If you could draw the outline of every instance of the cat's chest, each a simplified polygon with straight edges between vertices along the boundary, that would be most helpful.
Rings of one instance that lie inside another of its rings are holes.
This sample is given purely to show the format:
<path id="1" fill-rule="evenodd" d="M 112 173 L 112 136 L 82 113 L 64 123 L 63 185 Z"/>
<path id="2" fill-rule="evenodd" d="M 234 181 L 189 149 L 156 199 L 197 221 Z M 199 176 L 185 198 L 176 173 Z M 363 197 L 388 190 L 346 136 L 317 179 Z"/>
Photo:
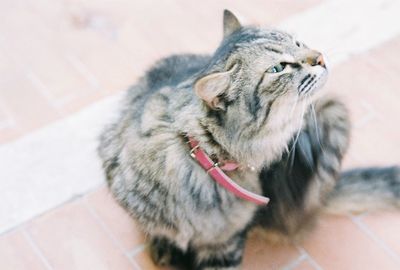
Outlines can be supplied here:
<path id="1" fill-rule="evenodd" d="M 195 237 L 191 240 L 194 242 L 198 242 L 198 244 L 210 242 L 218 243 L 219 242 L 224 242 L 230 239 L 234 235 L 244 230 L 251 221 L 257 208 L 257 206 L 251 203 L 240 202 L 236 202 L 222 211 L 219 209 L 214 209 L 206 213 L 200 214 L 196 220 L 196 230 Z"/>
<path id="2" fill-rule="evenodd" d="M 211 177 L 207 177 L 208 185 L 203 184 L 204 192 L 208 192 L 212 197 L 216 199 L 215 204 L 211 204 L 206 208 L 198 208 L 198 210 L 190 212 L 188 221 L 193 227 L 195 231 L 194 233 L 195 237 L 192 241 L 206 241 L 221 242 L 225 241 L 244 229 L 252 220 L 257 207 L 255 203 L 239 198 L 230 191 L 221 186 L 217 183 Z M 237 181 L 235 182 L 247 182 L 247 184 L 242 184 L 244 188 L 250 189 L 250 190 L 259 194 L 261 193 L 261 188 L 255 173 L 246 174 L 244 173 L 231 174 L 231 177 Z"/>

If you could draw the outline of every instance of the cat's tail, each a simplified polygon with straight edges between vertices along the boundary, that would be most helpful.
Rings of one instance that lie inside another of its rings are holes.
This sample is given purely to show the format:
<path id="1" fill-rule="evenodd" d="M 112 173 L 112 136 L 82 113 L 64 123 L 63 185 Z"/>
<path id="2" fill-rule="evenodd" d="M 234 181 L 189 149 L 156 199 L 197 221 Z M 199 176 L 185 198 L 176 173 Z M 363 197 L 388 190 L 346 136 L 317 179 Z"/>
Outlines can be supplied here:
<path id="1" fill-rule="evenodd" d="M 400 167 L 395 166 L 393 167 L 355 169 L 342 173 L 340 178 L 335 188 L 331 194 L 330 192 L 328 199 L 324 208 L 325 212 L 333 214 L 356 213 L 386 209 L 400 209 Z"/>

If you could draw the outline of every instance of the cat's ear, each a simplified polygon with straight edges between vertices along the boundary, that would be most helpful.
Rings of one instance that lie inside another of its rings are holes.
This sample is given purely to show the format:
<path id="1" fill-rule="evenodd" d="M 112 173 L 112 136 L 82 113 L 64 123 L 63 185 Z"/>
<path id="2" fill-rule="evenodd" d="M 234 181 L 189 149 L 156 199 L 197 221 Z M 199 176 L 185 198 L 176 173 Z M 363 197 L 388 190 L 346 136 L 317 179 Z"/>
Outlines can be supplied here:
<path id="1" fill-rule="evenodd" d="M 231 75 L 236 66 L 235 64 L 230 70 L 222 72 L 213 73 L 205 76 L 199 79 L 195 82 L 194 89 L 197 96 L 201 98 L 210 108 L 220 110 L 225 110 L 225 106 L 223 101 L 221 97 L 228 89 L 231 83 Z"/>
<path id="2" fill-rule="evenodd" d="M 242 27 L 241 24 L 236 16 L 230 11 L 226 9 L 225 8 L 223 15 L 223 28 L 224 38 L 228 36 L 234 32 Z"/>

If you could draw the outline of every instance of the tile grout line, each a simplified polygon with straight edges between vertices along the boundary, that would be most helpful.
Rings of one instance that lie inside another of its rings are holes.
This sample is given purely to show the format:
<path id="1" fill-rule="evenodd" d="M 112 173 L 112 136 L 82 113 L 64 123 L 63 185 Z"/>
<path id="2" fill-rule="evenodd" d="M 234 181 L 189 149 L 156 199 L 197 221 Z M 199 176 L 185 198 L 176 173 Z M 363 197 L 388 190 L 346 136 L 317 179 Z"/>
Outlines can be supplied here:
<path id="1" fill-rule="evenodd" d="M 306 258 L 311 265 L 317 270 L 323 270 L 323 269 L 311 256 L 304 248 L 298 245 L 296 245 L 296 247 L 300 253 L 300 254 L 305 255 Z"/>
<path id="2" fill-rule="evenodd" d="M 138 245 L 134 248 L 126 253 L 128 254 L 128 255 L 133 257 L 137 255 L 141 252 L 145 251 L 146 247 L 147 249 L 147 244 L 140 244 Z"/>
<path id="3" fill-rule="evenodd" d="M 132 259 L 133 263 L 134 261 L 135 267 L 139 270 L 145 270 L 147 269 L 143 269 L 136 261 L 134 257 L 145 250 L 147 246 L 146 244 L 140 244 L 134 248 L 130 251 L 126 252 L 126 256 L 127 256 Z"/>
<path id="4" fill-rule="evenodd" d="M 96 77 L 82 61 L 75 55 L 71 53 L 67 53 L 65 56 L 66 59 L 79 74 L 84 77 L 84 78 L 94 90 L 98 90 L 100 89 L 100 85 L 99 81 Z"/>
<path id="5" fill-rule="evenodd" d="M 67 200 L 59 205 L 53 207 L 48 209 L 47 211 L 40 213 L 30 218 L 25 220 L 19 225 L 12 227 L 7 230 L 3 231 L 0 231 L 0 237 L 1 237 L 9 233 L 16 231 L 25 226 L 31 222 L 37 219 L 42 217 L 48 213 L 54 211 L 56 211 L 64 206 L 72 203 L 76 203 L 80 202 L 85 194 L 83 195 L 78 195 Z M 91 192 L 93 191 L 88 191 Z"/>
<path id="6" fill-rule="evenodd" d="M 283 267 L 282 268 L 281 270 L 292 270 L 296 267 L 302 262 L 306 260 L 307 260 L 307 256 L 304 252 L 303 254 L 301 254 L 295 259 L 290 262 Z"/>
<path id="7" fill-rule="evenodd" d="M 353 223 L 355 223 L 358 228 L 374 242 L 381 248 L 383 249 L 385 253 L 391 257 L 396 263 L 400 265 L 400 256 L 394 251 L 379 237 L 373 233 L 367 225 L 362 222 L 361 217 L 363 216 L 357 217 L 350 215 L 350 219 L 351 219 Z"/>
<path id="8" fill-rule="evenodd" d="M 39 77 L 38 75 L 33 72 L 33 71 L 29 70 L 26 76 L 31 83 L 40 93 L 47 101 L 57 112 L 60 116 L 63 116 L 62 110 L 62 106 L 66 103 L 67 103 L 77 98 L 77 95 L 69 95 L 65 97 L 61 98 L 56 98 L 51 92 L 48 88 Z"/>
<path id="9" fill-rule="evenodd" d="M 54 109 L 58 110 L 58 106 L 56 105 L 55 98 L 44 83 L 42 81 L 33 71 L 29 70 L 28 71 L 26 75 L 27 79 L 29 80 L 31 84 L 35 89 L 39 91 L 39 92 L 47 101 Z"/>
<path id="10" fill-rule="evenodd" d="M 89 204 L 87 201 L 87 198 L 83 198 L 82 203 L 85 208 L 94 219 L 96 223 L 98 223 L 102 229 L 122 254 L 127 258 L 131 265 L 138 269 L 140 269 L 139 265 L 137 263 L 134 259 L 134 258 L 130 257 L 128 252 L 126 252 L 117 239 L 111 231 L 107 226 L 101 219 L 96 212 Z"/>
<path id="11" fill-rule="evenodd" d="M 313 258 L 312 259 L 310 255 L 309 254 L 306 258 L 306 261 L 316 270 L 322 270 L 321 266 L 319 266 Z"/>
<path id="12" fill-rule="evenodd" d="M 364 127 L 367 126 L 370 121 L 376 120 L 381 121 L 382 117 L 378 111 L 374 108 L 372 104 L 370 104 L 367 100 L 363 99 L 361 99 L 358 104 L 364 109 L 365 113 L 362 117 L 354 121 L 353 125 L 355 129 L 359 129 Z"/>
<path id="13" fill-rule="evenodd" d="M 28 241 L 29 246 L 33 249 L 34 253 L 36 254 L 47 270 L 53 270 L 53 268 L 50 264 L 41 250 L 31 236 L 25 227 L 24 225 L 21 229 L 22 233 L 27 241 Z"/>

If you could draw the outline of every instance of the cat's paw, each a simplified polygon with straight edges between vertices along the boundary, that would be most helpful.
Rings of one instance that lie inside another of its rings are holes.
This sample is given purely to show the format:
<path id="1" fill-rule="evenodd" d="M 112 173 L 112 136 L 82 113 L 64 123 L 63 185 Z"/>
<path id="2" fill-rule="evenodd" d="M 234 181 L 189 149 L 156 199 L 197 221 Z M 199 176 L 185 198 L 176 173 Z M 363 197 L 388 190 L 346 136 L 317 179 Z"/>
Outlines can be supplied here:
<path id="1" fill-rule="evenodd" d="M 159 266 L 167 266 L 173 264 L 174 258 L 173 258 L 176 248 L 170 241 L 165 238 L 158 237 L 154 237 L 150 242 L 150 246 L 149 247 L 150 251 L 150 255 L 154 263 Z"/>
<path id="2" fill-rule="evenodd" d="M 161 266 L 166 266 L 170 265 L 177 266 L 184 266 L 190 264 L 190 257 L 177 247 L 171 241 L 166 238 L 162 237 L 153 237 L 150 242 L 150 254 L 151 258 L 156 265 Z"/>

